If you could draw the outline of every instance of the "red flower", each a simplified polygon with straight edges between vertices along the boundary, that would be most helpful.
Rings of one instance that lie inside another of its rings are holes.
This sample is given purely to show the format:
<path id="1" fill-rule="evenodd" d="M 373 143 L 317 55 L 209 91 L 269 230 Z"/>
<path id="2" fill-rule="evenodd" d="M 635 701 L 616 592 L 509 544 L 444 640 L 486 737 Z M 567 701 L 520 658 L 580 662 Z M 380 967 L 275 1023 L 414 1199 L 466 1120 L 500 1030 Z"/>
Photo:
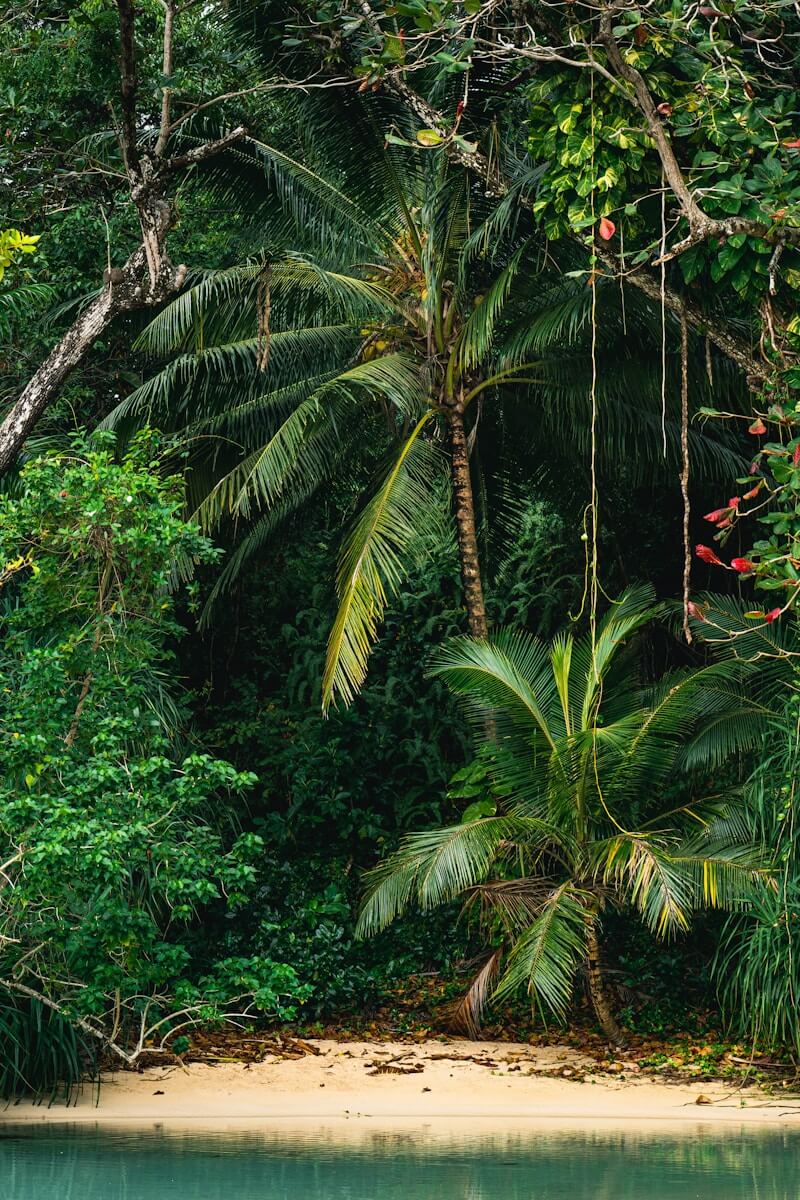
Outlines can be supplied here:
<path id="1" fill-rule="evenodd" d="M 753 562 L 746 558 L 740 557 L 732 558 L 730 565 L 732 569 L 740 573 L 748 573 L 756 570 L 756 566 Z"/>
<path id="2" fill-rule="evenodd" d="M 725 516 L 728 511 L 726 508 L 721 508 L 704 515 L 704 519 L 712 523 L 716 523 Z"/>
<path id="3" fill-rule="evenodd" d="M 763 435 L 768 431 L 762 419 L 759 416 L 748 428 L 749 433 L 755 436 Z"/>
<path id="4" fill-rule="evenodd" d="M 613 237 L 616 231 L 616 225 L 610 218 L 602 217 L 599 223 L 599 235 L 603 240 L 608 241 Z"/>
<path id="5" fill-rule="evenodd" d="M 780 617 L 782 612 L 781 608 L 775 608 L 765 614 L 765 621 L 770 624 Z"/>
<path id="6" fill-rule="evenodd" d="M 792 461 L 795 466 L 800 462 L 800 441 L 794 448 Z"/>
<path id="7" fill-rule="evenodd" d="M 695 554 L 702 561 L 712 565 L 718 565 L 722 566 L 726 565 L 722 561 L 712 549 L 702 544 L 695 545 Z"/>
<path id="8" fill-rule="evenodd" d="M 663 116 L 670 116 L 673 111 L 673 106 L 667 102 L 663 102 L 656 106 L 656 112 Z"/>

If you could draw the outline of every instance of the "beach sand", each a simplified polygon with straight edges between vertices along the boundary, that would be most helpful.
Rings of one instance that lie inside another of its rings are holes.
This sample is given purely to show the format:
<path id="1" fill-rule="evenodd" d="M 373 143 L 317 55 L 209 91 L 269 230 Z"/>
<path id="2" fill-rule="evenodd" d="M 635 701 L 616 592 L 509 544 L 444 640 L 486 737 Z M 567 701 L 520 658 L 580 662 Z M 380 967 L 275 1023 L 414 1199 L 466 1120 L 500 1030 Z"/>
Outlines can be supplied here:
<path id="1" fill-rule="evenodd" d="M 458 1122 L 460 1127 L 502 1122 L 504 1128 L 536 1122 L 559 1125 L 680 1123 L 686 1125 L 800 1123 L 800 1103 L 732 1083 L 708 1082 L 669 1084 L 637 1073 L 629 1063 L 617 1075 L 593 1074 L 597 1064 L 571 1048 L 449 1039 L 418 1043 L 309 1041 L 315 1052 L 289 1059 L 267 1055 L 263 1062 L 168 1065 L 104 1074 L 98 1096 L 87 1086 L 73 1105 L 17 1103 L 0 1112 L 2 1122 L 68 1122 L 209 1124 L 326 1122 L 401 1127 Z"/>

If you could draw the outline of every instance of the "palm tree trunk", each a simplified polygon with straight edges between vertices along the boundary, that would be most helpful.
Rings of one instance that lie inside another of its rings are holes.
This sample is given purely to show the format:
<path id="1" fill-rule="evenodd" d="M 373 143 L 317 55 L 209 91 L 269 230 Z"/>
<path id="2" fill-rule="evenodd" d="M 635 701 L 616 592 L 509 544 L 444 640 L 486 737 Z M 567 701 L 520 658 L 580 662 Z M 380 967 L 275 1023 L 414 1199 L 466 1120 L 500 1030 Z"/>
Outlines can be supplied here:
<path id="1" fill-rule="evenodd" d="M 470 633 L 473 637 L 484 638 L 488 637 L 488 623 L 481 574 L 476 531 L 475 512 L 464 418 L 464 407 L 462 397 L 452 399 L 446 406 L 451 446 L 451 472 L 454 513 L 456 524 L 464 603 L 467 613 Z"/>
<path id="2" fill-rule="evenodd" d="M 592 1005 L 601 1028 L 612 1043 L 621 1046 L 626 1039 L 616 1020 L 606 988 L 603 974 L 601 953 L 597 933 L 596 916 L 587 912 L 585 924 L 586 934 L 588 989 Z"/>

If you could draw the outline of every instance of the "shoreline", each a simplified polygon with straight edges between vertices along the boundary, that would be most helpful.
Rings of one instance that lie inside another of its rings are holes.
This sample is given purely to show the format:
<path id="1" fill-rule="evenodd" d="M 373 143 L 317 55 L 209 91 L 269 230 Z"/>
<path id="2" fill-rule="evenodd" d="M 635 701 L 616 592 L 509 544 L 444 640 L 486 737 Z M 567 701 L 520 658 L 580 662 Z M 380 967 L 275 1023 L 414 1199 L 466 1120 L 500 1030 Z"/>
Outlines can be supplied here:
<path id="1" fill-rule="evenodd" d="M 800 1101 L 720 1081 L 666 1083 L 624 1065 L 618 1077 L 594 1074 L 597 1063 L 570 1047 L 452 1040 L 415 1043 L 309 1041 L 307 1055 L 289 1058 L 267 1054 L 261 1063 L 175 1064 L 102 1075 L 98 1104 L 94 1087 L 87 1085 L 72 1105 L 23 1102 L 0 1109 L 0 1125 L 51 1124 L 122 1126 L 168 1124 L 171 1129 L 217 1130 L 252 1125 L 277 1132 L 291 1128 L 318 1136 L 321 1127 L 339 1127 L 349 1140 L 357 1129 L 398 1131 L 436 1127 L 492 1133 L 492 1125 L 502 1121 L 502 1133 L 533 1128 L 618 1127 L 640 1130 L 667 1126 L 732 1128 L 800 1125 Z"/>

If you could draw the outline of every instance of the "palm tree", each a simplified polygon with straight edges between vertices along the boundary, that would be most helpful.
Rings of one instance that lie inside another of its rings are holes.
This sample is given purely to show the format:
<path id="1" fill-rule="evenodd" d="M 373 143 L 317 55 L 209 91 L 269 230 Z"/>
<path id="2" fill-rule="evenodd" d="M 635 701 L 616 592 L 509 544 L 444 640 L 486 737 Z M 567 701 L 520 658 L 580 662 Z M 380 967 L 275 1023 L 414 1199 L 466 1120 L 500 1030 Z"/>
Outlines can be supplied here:
<path id="1" fill-rule="evenodd" d="M 438 154 L 411 155 L 384 140 L 360 105 L 349 102 L 344 148 L 329 127 L 298 144 L 296 157 L 263 143 L 258 145 L 261 185 L 266 170 L 271 202 L 258 252 L 246 263 L 200 277 L 149 326 L 140 344 L 172 361 L 119 406 L 108 422 L 117 425 L 132 417 L 179 431 L 192 452 L 190 488 L 205 528 L 246 526 L 212 596 L 218 598 L 284 519 L 319 496 L 332 480 L 354 475 L 354 464 L 371 458 L 375 477 L 343 539 L 337 575 L 339 607 L 331 632 L 323 682 L 323 708 L 338 698 L 349 703 L 364 682 L 369 654 L 390 597 L 407 575 L 424 518 L 441 518 L 443 496 L 451 501 L 470 634 L 485 638 L 488 628 L 473 489 L 476 442 L 484 404 L 497 412 L 499 396 L 527 404 L 524 421 L 537 433 L 539 463 L 582 449 L 587 437 L 588 354 L 575 355 L 575 339 L 586 334 L 592 306 L 584 272 L 567 279 L 540 271 L 538 234 L 518 203 L 536 173 L 521 166 L 515 185 L 499 204 L 481 195 L 473 180 Z M 600 386 L 604 436 L 610 455 L 619 454 L 627 436 L 643 469 L 661 440 L 657 376 L 642 378 L 639 342 L 651 319 L 639 302 L 620 309 L 617 290 L 599 282 L 611 301 L 603 308 L 610 369 Z"/>
<path id="2" fill-rule="evenodd" d="M 504 997 L 525 986 L 535 1003 L 562 1019 L 568 1006 L 579 967 L 585 968 L 590 997 L 599 1023 L 612 1042 L 623 1040 L 604 981 L 600 946 L 601 916 L 608 905 L 632 907 L 659 938 L 688 929 L 692 912 L 700 906 L 741 907 L 764 873 L 729 788 L 726 798 L 709 789 L 708 780 L 722 763 L 757 740 L 769 711 L 762 704 L 742 697 L 738 685 L 746 666 L 729 660 L 672 672 L 653 686 L 643 688 L 637 668 L 635 634 L 659 613 L 648 586 L 624 592 L 598 624 L 595 638 L 561 634 L 548 646 L 523 632 L 506 630 L 489 640 L 459 638 L 436 653 L 432 670 L 460 696 L 482 742 L 493 787 L 458 826 L 412 834 L 371 876 L 358 927 L 362 937 L 382 929 L 414 902 L 425 910 L 462 897 L 468 910 L 475 910 L 494 947 L 461 1007 L 467 1026 L 474 1029 L 496 978 L 495 996 Z M 682 799 L 671 800 L 677 780 L 682 784 Z"/>

